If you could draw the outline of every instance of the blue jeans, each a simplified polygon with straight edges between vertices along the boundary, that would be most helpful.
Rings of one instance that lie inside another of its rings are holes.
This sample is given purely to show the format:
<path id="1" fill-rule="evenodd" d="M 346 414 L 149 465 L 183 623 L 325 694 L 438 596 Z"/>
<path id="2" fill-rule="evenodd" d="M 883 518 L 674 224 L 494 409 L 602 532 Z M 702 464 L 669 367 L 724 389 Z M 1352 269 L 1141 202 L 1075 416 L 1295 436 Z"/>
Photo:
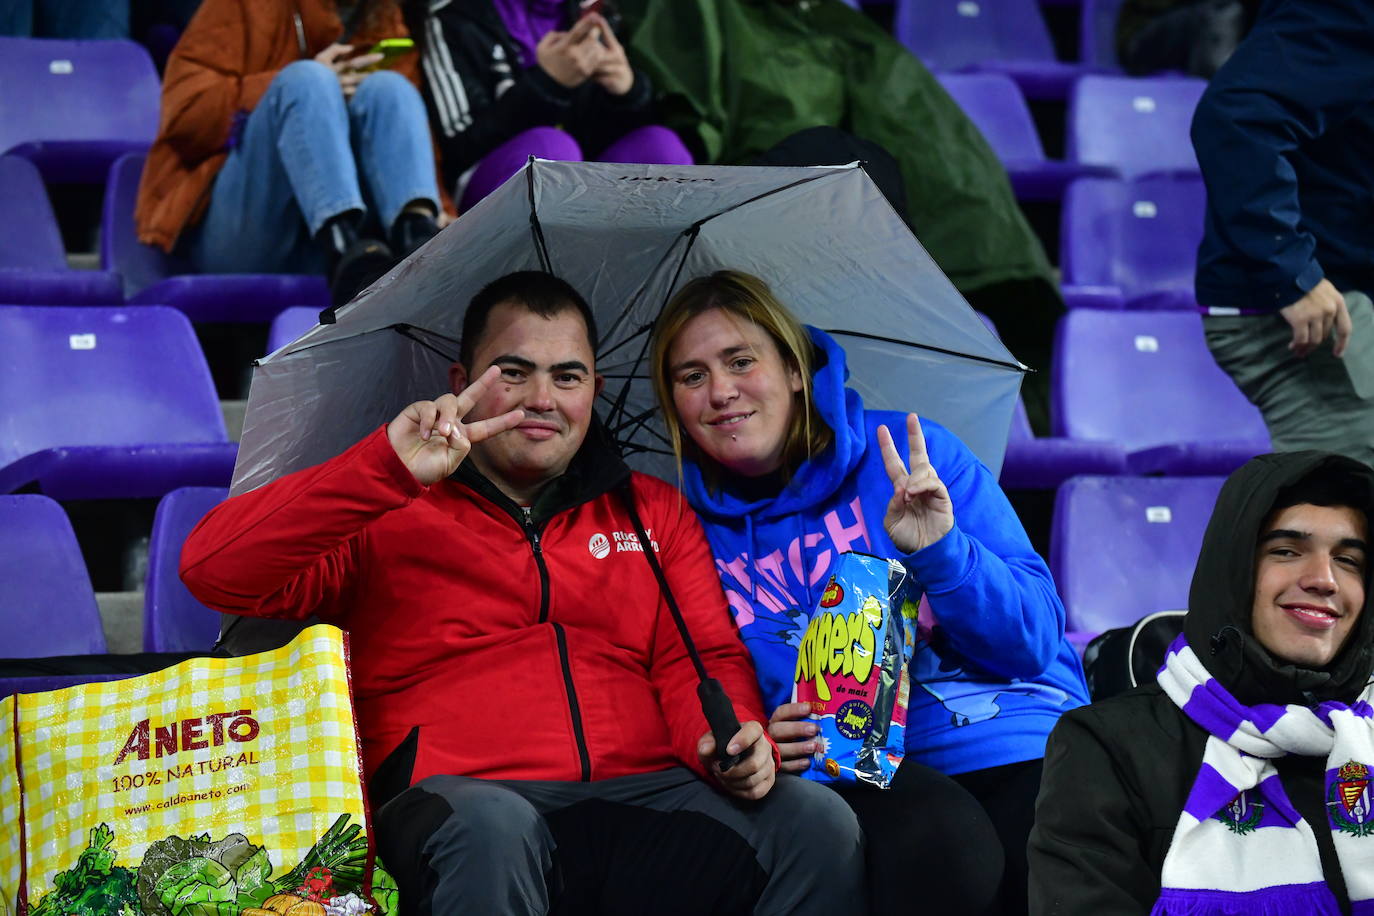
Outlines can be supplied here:
<path id="1" fill-rule="evenodd" d="M 275 272 L 316 273 L 324 271 L 325 256 L 310 240 L 328 219 L 350 211 L 361 211 L 388 229 L 408 202 L 430 202 L 438 213 L 438 192 L 425 108 L 417 89 L 399 74 L 383 70 L 365 78 L 350 101 L 344 99 L 335 73 L 321 63 L 304 59 L 282 68 L 242 127 L 241 134 L 215 181 L 208 210 L 201 225 L 188 234 L 186 252 L 199 271 L 209 273 Z"/>

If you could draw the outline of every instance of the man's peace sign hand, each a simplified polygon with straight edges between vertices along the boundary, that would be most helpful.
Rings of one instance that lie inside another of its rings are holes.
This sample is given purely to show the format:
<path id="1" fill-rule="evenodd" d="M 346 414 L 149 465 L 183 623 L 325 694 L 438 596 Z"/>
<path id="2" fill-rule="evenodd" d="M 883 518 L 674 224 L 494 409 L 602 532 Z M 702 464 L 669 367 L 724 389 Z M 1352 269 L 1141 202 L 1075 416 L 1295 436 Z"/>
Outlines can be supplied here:
<path id="1" fill-rule="evenodd" d="M 524 417 L 524 410 L 516 409 L 494 417 L 469 423 L 461 422 L 501 372 L 499 366 L 492 366 L 459 394 L 446 394 L 433 401 L 418 401 L 405 408 L 387 427 L 388 439 L 402 461 L 420 483 L 427 486 L 452 474 L 467 456 L 473 444 L 515 427 Z"/>
<path id="2" fill-rule="evenodd" d="M 894 492 L 884 519 L 884 526 L 894 545 L 904 553 L 910 554 L 936 542 L 951 530 L 954 524 L 953 505 L 947 490 L 929 460 L 924 437 L 917 414 L 907 415 L 907 429 L 910 457 L 910 471 L 897 452 L 891 433 L 885 425 L 878 427 L 878 438 L 885 468 L 893 484 Z"/>

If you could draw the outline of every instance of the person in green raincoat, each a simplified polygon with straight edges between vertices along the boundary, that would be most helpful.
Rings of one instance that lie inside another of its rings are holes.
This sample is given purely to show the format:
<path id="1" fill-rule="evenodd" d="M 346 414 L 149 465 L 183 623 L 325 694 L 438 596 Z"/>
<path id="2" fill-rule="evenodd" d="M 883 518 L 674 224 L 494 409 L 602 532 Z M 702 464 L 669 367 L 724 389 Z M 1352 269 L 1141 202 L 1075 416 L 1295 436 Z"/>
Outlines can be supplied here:
<path id="1" fill-rule="evenodd" d="M 1054 323 L 1063 307 L 1045 252 L 1016 204 L 1004 169 L 984 137 L 922 64 L 868 17 L 836 0 L 619 0 L 630 58 L 657 85 L 660 120 L 683 138 L 700 163 L 745 164 L 796 132 L 819 125 L 834 126 L 883 147 L 896 158 L 905 187 L 906 215 L 918 239 L 970 304 L 990 315 L 1011 352 L 1040 372 L 1028 378 L 1026 396 L 1033 421 L 1042 418 Z"/>

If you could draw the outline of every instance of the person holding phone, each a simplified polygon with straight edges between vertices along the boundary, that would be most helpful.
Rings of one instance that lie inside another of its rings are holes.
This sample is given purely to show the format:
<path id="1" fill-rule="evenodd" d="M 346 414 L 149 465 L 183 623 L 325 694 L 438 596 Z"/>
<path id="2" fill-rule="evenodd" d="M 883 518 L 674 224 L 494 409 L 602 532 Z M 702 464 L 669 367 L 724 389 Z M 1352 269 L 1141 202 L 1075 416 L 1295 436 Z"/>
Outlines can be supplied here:
<path id="1" fill-rule="evenodd" d="M 387 60 L 386 45 L 372 54 L 374 44 L 408 35 L 396 0 L 337 3 L 332 0 L 257 0 L 249 5 L 231 0 L 204 0 L 170 56 L 163 84 L 161 126 L 143 173 L 135 215 L 140 240 L 188 258 L 199 271 L 218 273 L 326 272 L 335 304 L 345 302 L 435 233 L 440 206 L 433 152 L 413 54 Z"/>
<path id="2" fill-rule="evenodd" d="M 425 96 L 440 153 L 443 179 L 463 212 L 514 174 L 531 155 L 554 160 L 693 164 L 692 156 L 675 132 L 653 122 L 652 87 L 647 77 L 632 67 L 614 29 L 618 18 L 610 0 L 406 0 L 406 17 L 421 49 Z"/>

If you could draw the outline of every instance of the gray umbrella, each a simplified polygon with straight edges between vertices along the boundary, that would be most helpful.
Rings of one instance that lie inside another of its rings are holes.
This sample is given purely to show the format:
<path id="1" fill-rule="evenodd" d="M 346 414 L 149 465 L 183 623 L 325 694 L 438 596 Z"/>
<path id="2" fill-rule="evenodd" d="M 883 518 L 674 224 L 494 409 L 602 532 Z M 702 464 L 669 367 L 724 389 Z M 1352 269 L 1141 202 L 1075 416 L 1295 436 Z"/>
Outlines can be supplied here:
<path id="1" fill-rule="evenodd" d="M 260 361 L 254 373 L 233 487 L 239 493 L 344 451 L 413 401 L 444 393 L 466 303 L 483 285 L 510 271 L 543 268 L 569 281 L 592 304 L 600 329 L 597 369 L 608 377 L 602 413 L 633 465 L 674 478 L 644 365 L 650 326 L 664 303 L 688 279 L 726 267 L 762 276 L 802 320 L 832 332 L 847 350 L 855 386 L 869 407 L 915 411 L 950 428 L 997 474 L 1024 366 L 1015 360 L 961 297 L 857 164 L 837 167 L 682 167 L 534 161 L 321 326 Z"/>

